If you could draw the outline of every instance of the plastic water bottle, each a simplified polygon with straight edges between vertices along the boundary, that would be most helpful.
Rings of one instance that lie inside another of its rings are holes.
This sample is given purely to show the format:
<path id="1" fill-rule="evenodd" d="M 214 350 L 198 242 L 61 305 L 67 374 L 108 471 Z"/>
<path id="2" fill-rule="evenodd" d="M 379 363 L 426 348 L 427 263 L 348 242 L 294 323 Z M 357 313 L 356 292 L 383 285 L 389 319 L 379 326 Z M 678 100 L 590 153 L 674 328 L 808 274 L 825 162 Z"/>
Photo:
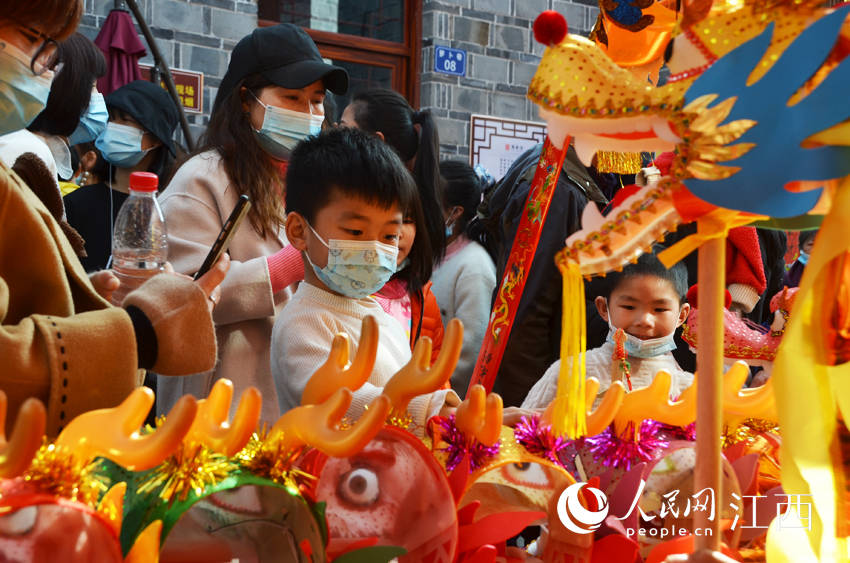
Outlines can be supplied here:
<path id="1" fill-rule="evenodd" d="M 156 199 L 158 183 L 158 178 L 156 174 L 145 172 L 134 172 L 130 174 L 129 196 L 120 209 L 114 228 L 112 243 L 112 269 L 121 282 L 121 286 L 112 296 L 113 304 L 120 305 L 127 294 L 137 288 L 154 275 L 163 271 L 168 255 L 167 231 L 164 217 Z"/>

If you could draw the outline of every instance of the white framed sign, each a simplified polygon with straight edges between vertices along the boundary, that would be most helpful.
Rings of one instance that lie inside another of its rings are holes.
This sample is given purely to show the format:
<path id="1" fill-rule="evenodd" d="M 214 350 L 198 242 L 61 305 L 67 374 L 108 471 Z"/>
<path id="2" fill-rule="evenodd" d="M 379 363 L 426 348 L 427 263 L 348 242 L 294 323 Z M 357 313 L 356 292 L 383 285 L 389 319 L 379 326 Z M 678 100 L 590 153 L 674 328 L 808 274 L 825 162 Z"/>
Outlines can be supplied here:
<path id="1" fill-rule="evenodd" d="M 502 178 L 515 160 L 523 153 L 536 144 L 541 143 L 545 140 L 547 133 L 545 124 L 535 122 L 515 120 L 484 115 L 475 114 L 470 117 L 470 166 L 480 164 L 497 180 Z"/>

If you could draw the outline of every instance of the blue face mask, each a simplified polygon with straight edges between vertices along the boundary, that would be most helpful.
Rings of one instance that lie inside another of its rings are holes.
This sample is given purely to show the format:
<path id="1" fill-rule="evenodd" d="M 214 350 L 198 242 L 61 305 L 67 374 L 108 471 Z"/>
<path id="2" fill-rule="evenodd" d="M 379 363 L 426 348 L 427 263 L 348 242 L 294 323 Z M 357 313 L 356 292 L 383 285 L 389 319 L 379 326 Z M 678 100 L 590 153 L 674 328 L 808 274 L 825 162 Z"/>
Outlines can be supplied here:
<path id="1" fill-rule="evenodd" d="M 104 132 L 95 140 L 95 145 L 106 160 L 115 166 L 122 168 L 130 168 L 136 165 L 146 156 L 150 149 L 145 150 L 141 147 L 144 131 L 132 126 L 109 122 Z"/>
<path id="2" fill-rule="evenodd" d="M 0 41 L 0 134 L 5 134 L 22 129 L 31 123 L 45 107 L 48 98 L 53 77 L 53 72 L 48 71 L 39 76 L 34 76 L 30 67 L 30 58 L 23 52 L 6 41 Z"/>
<path id="3" fill-rule="evenodd" d="M 624 331 L 626 338 L 624 349 L 628 356 L 637 358 L 646 359 L 656 357 L 667 353 L 676 349 L 676 345 L 674 341 L 675 330 L 667 335 L 658 338 L 650 339 L 641 339 Z M 607 338 L 608 341 L 614 343 L 613 335 L 617 329 L 611 322 L 609 316 L 609 332 Z"/>
<path id="4" fill-rule="evenodd" d="M 801 250 L 799 254 L 798 260 L 801 264 L 806 265 L 808 261 L 809 257 L 809 253 L 805 252 Z"/>
<path id="5" fill-rule="evenodd" d="M 326 243 L 308 223 L 311 232 L 329 249 L 327 265 L 322 269 L 314 265 L 307 254 L 307 260 L 320 280 L 331 290 L 351 298 L 359 299 L 367 297 L 381 289 L 396 271 L 398 247 L 381 243 L 377 241 L 360 241 L 331 239 Z"/>
<path id="6" fill-rule="evenodd" d="M 255 130 L 255 134 L 261 146 L 269 155 L 279 160 L 288 160 L 292 151 L 299 142 L 312 135 L 318 135 L 321 131 L 324 116 L 294 111 L 265 104 L 252 93 L 255 99 L 265 110 L 263 123 L 260 130 Z"/>
<path id="7" fill-rule="evenodd" d="M 98 138 L 106 130 L 108 119 L 108 114 L 103 95 L 98 92 L 93 92 L 87 110 L 81 117 L 78 126 L 68 139 L 71 146 L 82 143 L 90 142 Z"/>
<path id="8" fill-rule="evenodd" d="M 451 223 L 446 225 L 445 228 L 445 235 L 447 239 L 452 237 L 453 236 L 454 228 L 454 222 Z"/>

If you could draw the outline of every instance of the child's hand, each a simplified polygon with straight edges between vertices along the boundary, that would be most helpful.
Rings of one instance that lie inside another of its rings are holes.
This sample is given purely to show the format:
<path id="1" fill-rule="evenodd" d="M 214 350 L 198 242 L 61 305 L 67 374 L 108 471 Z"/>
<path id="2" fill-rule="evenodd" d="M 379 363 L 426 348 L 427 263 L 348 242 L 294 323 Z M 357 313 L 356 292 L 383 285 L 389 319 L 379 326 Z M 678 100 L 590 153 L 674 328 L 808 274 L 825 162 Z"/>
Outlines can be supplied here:
<path id="1" fill-rule="evenodd" d="M 450 406 L 446 403 L 439 412 L 439 416 L 447 418 L 455 414 L 458 407 Z"/>
<path id="2" fill-rule="evenodd" d="M 525 409 L 518 407 L 507 407 L 503 409 L 502 425 L 514 427 L 513 426 L 520 422 L 521 417 L 531 418 L 533 416 L 542 414 L 545 409 Z"/>

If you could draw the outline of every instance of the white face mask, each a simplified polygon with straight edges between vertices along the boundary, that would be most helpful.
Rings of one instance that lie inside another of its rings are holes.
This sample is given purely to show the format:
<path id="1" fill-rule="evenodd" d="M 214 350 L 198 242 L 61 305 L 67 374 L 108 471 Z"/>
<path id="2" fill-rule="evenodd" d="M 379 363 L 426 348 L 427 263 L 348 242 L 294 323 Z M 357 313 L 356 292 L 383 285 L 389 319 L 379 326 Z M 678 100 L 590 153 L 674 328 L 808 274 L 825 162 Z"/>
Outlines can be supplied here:
<path id="1" fill-rule="evenodd" d="M 676 349 L 676 345 L 674 341 L 675 330 L 669 334 L 661 337 L 650 339 L 641 339 L 628 333 L 624 330 L 626 338 L 624 346 L 626 353 L 632 357 L 644 359 L 656 357 L 667 353 Z M 608 342 L 614 342 L 613 336 L 617 329 L 610 321 L 610 311 L 608 323 L 610 329 L 607 338 Z"/>
<path id="2" fill-rule="evenodd" d="M 301 141 L 312 135 L 319 135 L 325 116 L 285 109 L 263 103 L 255 94 L 251 92 L 255 99 L 265 109 L 263 124 L 255 133 L 263 149 L 273 157 L 280 160 L 287 160 L 295 146 Z"/>

